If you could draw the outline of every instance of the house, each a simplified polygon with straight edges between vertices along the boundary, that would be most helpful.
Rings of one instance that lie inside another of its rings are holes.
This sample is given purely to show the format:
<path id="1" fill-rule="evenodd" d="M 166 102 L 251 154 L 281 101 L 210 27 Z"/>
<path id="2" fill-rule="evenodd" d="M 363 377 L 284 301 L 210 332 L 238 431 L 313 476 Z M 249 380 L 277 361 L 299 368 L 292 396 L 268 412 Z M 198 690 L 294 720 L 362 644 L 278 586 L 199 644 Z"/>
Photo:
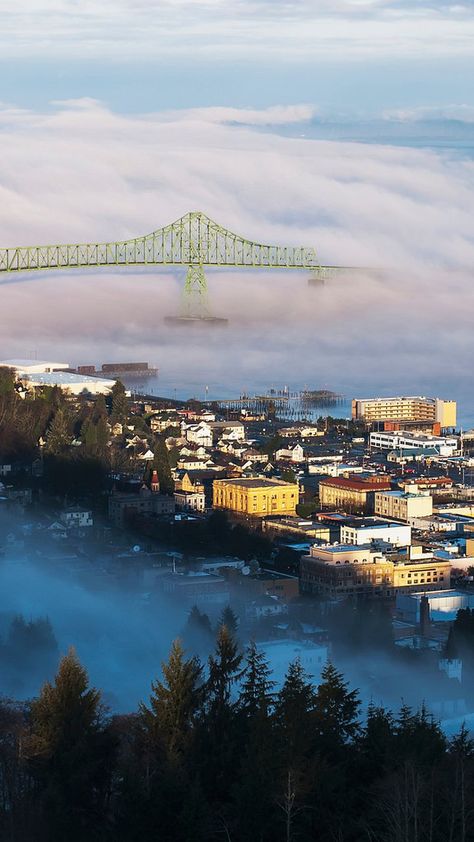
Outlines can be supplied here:
<path id="1" fill-rule="evenodd" d="M 196 425 L 190 425 L 182 424 L 182 429 L 187 441 L 189 442 L 193 442 L 206 448 L 211 448 L 213 444 L 213 435 L 210 427 L 206 422 L 201 422 Z"/>
<path id="2" fill-rule="evenodd" d="M 93 527 L 93 518 L 92 511 L 78 507 L 70 507 L 61 512 L 60 517 L 61 522 L 65 525 L 67 529 L 75 528 L 78 529 Z"/>
<path id="3" fill-rule="evenodd" d="M 303 447 L 299 444 L 296 444 L 287 448 L 283 448 L 276 451 L 275 456 L 277 461 L 283 460 L 287 460 L 291 461 L 295 463 L 300 463 L 304 462 L 305 458 Z"/>
<path id="4" fill-rule="evenodd" d="M 175 490 L 174 497 L 177 509 L 185 511 L 189 511 L 204 512 L 206 505 L 204 489 L 203 487 L 201 491 L 191 491 Z"/>

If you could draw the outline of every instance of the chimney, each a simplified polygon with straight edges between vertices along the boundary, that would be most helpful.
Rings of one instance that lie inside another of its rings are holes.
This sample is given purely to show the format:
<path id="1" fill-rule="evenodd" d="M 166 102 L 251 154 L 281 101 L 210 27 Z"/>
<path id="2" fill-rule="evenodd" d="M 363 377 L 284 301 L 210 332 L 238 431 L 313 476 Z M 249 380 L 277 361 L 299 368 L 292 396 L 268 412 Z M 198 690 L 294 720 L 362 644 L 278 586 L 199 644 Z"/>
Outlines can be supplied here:
<path id="1" fill-rule="evenodd" d="M 430 625 L 430 606 L 428 597 L 424 594 L 421 598 L 420 605 L 420 632 L 421 636 L 426 637 L 429 631 Z"/>
<path id="2" fill-rule="evenodd" d="M 153 470 L 152 472 L 151 483 L 151 488 L 152 492 L 157 493 L 160 491 L 159 481 L 158 476 L 157 470 Z"/>

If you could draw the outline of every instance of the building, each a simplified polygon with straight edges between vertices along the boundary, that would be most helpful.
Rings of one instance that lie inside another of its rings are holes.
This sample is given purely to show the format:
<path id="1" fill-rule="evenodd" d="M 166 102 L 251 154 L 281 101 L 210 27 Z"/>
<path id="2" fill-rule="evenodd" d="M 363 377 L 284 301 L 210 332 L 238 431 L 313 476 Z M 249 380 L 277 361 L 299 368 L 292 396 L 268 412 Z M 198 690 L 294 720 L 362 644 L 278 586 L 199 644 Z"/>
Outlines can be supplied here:
<path id="1" fill-rule="evenodd" d="M 118 527 L 123 527 L 128 516 L 133 513 L 141 514 L 164 515 L 174 514 L 175 508 L 175 501 L 173 497 L 153 492 L 147 487 L 143 486 L 138 493 L 115 492 L 109 497 L 108 506 L 108 511 L 109 517 L 113 524 Z"/>
<path id="2" fill-rule="evenodd" d="M 67 528 L 75 528 L 80 529 L 93 526 L 93 518 L 92 511 L 80 508 L 81 507 L 70 507 L 61 512 L 60 516 L 60 520 L 64 523 Z"/>
<path id="3" fill-rule="evenodd" d="M 199 424 L 186 426 L 183 422 L 182 428 L 186 439 L 189 442 L 208 448 L 212 447 L 213 440 L 211 431 L 208 424 L 204 422 L 200 422 Z"/>
<path id="4" fill-rule="evenodd" d="M 205 504 L 205 496 L 204 489 L 201 491 L 191 491 L 175 490 L 174 497 L 177 508 L 184 511 L 189 511 L 204 512 L 206 507 Z"/>
<path id="5" fill-rule="evenodd" d="M 14 370 L 15 374 L 19 377 L 36 374 L 55 372 L 69 369 L 69 364 L 64 362 L 44 361 L 25 359 L 11 359 L 0 361 L 0 367 L 6 367 Z"/>
<path id="6" fill-rule="evenodd" d="M 469 608 L 474 609 L 474 594 L 450 589 L 444 589 L 431 593 L 426 594 L 425 590 L 408 593 L 398 593 L 396 600 L 397 611 L 402 619 L 415 625 L 420 624 L 420 610 L 422 598 L 426 596 L 429 604 L 430 619 L 435 622 L 450 622 L 455 621 L 458 610 Z"/>
<path id="7" fill-rule="evenodd" d="M 356 421 L 362 421 L 368 424 L 378 424 L 385 421 L 408 422 L 439 422 L 440 429 L 456 427 L 456 402 L 422 396 L 398 396 L 396 397 L 380 397 L 365 399 L 353 399 L 352 404 L 352 418 Z"/>
<path id="8" fill-rule="evenodd" d="M 47 386 L 52 387 L 56 386 L 72 395 L 89 394 L 109 394 L 115 384 L 115 380 L 107 379 L 100 377 L 85 376 L 64 371 L 53 371 L 44 373 L 30 373 L 21 375 L 22 381 L 27 388 L 37 389 Z"/>
<path id="9" fill-rule="evenodd" d="M 213 482 L 213 507 L 226 509 L 241 514 L 250 515 L 256 517 L 263 517 L 271 514 L 294 515 L 299 498 L 298 483 L 290 483 L 279 480 L 256 477 L 252 478 L 218 479 Z"/>
<path id="10" fill-rule="evenodd" d="M 227 580 L 222 576 L 201 571 L 189 571 L 191 572 L 170 573 L 160 578 L 160 582 L 163 592 L 177 599 L 184 605 L 190 608 L 195 605 L 209 613 L 216 613 L 229 604 L 229 588 Z"/>
<path id="11" fill-rule="evenodd" d="M 393 597 L 400 591 L 419 590 L 420 586 L 427 590 L 443 589 L 450 584 L 450 564 L 448 560 L 434 558 L 432 553 L 425 553 L 420 547 L 408 548 L 408 552 L 390 555 L 382 553 L 371 545 L 362 546 L 337 544 L 326 546 L 312 546 L 309 555 L 302 556 L 300 568 L 300 583 L 302 591 L 324 595 L 329 597 L 356 595 L 383 598 Z"/>
<path id="12" fill-rule="evenodd" d="M 282 460 L 286 460 L 291 461 L 297 463 L 301 463 L 305 461 L 305 455 L 303 447 L 299 444 L 297 444 L 292 447 L 284 448 L 280 449 L 275 452 L 275 459 L 278 461 Z"/>
<path id="13" fill-rule="evenodd" d="M 351 475 L 347 477 L 333 477 L 321 480 L 319 484 L 319 491 L 320 505 L 332 508 L 340 508 L 354 512 L 365 512 L 373 510 L 374 492 L 387 490 L 391 488 L 390 478 L 382 475 L 376 475 L 369 477 L 363 477 Z"/>
<path id="14" fill-rule="evenodd" d="M 288 668 L 291 663 L 298 659 L 304 669 L 309 675 L 315 685 L 319 683 L 322 671 L 328 659 L 328 646 L 308 640 L 280 639 L 257 643 L 257 650 L 264 655 L 272 670 L 271 679 L 275 681 L 277 689 L 283 685 Z"/>
<path id="15" fill-rule="evenodd" d="M 369 447 L 373 449 L 409 451 L 407 452 L 418 451 L 421 455 L 425 454 L 429 456 L 435 455 L 442 456 L 450 456 L 454 455 L 458 448 L 458 439 L 454 436 L 436 436 L 425 434 L 417 434 L 402 430 L 398 431 L 375 431 L 370 433 L 369 438 Z"/>
<path id="16" fill-rule="evenodd" d="M 237 419 L 233 421 L 214 421 L 207 423 L 212 433 L 214 442 L 221 438 L 241 441 L 245 441 L 245 427 L 243 423 Z"/>
<path id="17" fill-rule="evenodd" d="M 411 543 L 411 526 L 391 521 L 388 521 L 374 517 L 372 518 L 365 518 L 355 519 L 351 522 L 341 524 L 340 539 L 342 544 L 362 545 L 366 545 L 372 542 L 381 542 L 397 546 L 409 546 Z"/>
<path id="18" fill-rule="evenodd" d="M 433 511 L 433 501 L 431 496 L 427 492 L 417 493 L 412 493 L 408 491 L 394 491 L 383 490 L 375 492 L 374 508 L 375 514 L 386 518 L 404 521 L 413 525 L 416 519 L 426 517 L 432 515 Z M 412 487 L 416 490 L 416 485 Z"/>
<path id="19" fill-rule="evenodd" d="M 328 526 L 317 521 L 295 517 L 270 517 L 264 519 L 262 523 L 262 529 L 273 537 L 282 535 L 295 536 L 328 543 L 331 538 L 331 530 Z"/>

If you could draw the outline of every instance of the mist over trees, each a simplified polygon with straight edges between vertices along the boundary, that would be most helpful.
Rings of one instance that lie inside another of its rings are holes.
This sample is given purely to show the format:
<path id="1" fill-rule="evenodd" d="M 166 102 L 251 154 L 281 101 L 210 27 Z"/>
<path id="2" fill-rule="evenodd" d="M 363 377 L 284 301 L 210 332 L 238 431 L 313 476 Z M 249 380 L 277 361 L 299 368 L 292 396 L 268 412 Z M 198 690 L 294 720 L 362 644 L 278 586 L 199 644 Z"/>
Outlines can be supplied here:
<path id="1" fill-rule="evenodd" d="M 73 649 L 61 660 L 56 676 L 30 704 L 19 705 L 4 699 L 0 704 L 0 838 L 6 842 L 84 842 L 88 840 L 192 842 L 223 838 L 236 842 L 267 842 L 301 840 L 356 842 L 365 839 L 381 842 L 465 842 L 474 838 L 470 820 L 474 806 L 474 744 L 464 728 L 449 741 L 423 707 L 417 712 L 404 705 L 397 714 L 372 704 L 362 718 L 359 695 L 330 662 L 324 668 L 319 686 L 315 686 L 298 659 L 290 664 L 282 687 L 276 691 L 269 664 L 254 642 L 242 652 L 231 630 L 220 624 L 214 651 L 203 665 L 195 655 L 188 656 L 180 640 L 174 642 L 160 677 L 152 680 L 149 696 L 132 715 L 111 716 L 103 704 L 101 692 L 92 686 Z M 29 635 L 24 620 L 13 636 Z"/>

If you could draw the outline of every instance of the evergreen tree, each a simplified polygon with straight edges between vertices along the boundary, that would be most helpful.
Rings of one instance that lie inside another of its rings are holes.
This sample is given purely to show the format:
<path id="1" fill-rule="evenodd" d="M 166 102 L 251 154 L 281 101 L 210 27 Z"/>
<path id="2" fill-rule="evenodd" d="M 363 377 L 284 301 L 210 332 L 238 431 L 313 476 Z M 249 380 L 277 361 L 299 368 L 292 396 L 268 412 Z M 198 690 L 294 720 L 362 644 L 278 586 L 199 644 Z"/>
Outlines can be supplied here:
<path id="1" fill-rule="evenodd" d="M 163 681 L 158 680 L 152 683 L 152 694 L 150 698 L 150 706 L 141 705 L 141 712 L 145 728 L 151 739 L 162 743 L 165 747 L 168 756 L 175 758 L 183 754 L 188 745 L 202 701 L 203 692 L 201 683 L 202 667 L 196 656 L 186 660 L 181 642 L 175 639 L 172 646 L 168 662 L 162 664 Z"/>
<path id="2" fill-rule="evenodd" d="M 214 644 L 214 635 L 211 622 L 208 615 L 200 611 L 198 607 L 194 605 L 189 613 L 186 624 L 183 630 L 183 638 L 187 648 L 196 654 L 207 657 Z"/>
<path id="3" fill-rule="evenodd" d="M 66 452 L 69 446 L 71 439 L 69 432 L 69 428 L 68 421 L 65 410 L 59 408 L 54 415 L 46 434 L 46 438 L 45 451 L 52 456 L 61 456 Z"/>
<path id="4" fill-rule="evenodd" d="M 273 690 L 275 683 L 270 679 L 271 671 L 264 654 L 258 651 L 256 644 L 253 640 L 246 649 L 246 664 L 242 674 L 242 680 L 238 704 L 239 709 L 247 719 L 252 719 L 260 714 L 268 716 L 274 700 Z"/>
<path id="5" fill-rule="evenodd" d="M 231 605 L 227 605 L 222 611 L 220 616 L 219 625 L 220 626 L 224 625 L 232 636 L 235 637 L 237 633 L 239 621 L 237 616 L 230 606 Z"/>
<path id="6" fill-rule="evenodd" d="M 154 459 L 151 466 L 151 470 L 157 470 L 160 486 L 160 490 L 165 494 L 172 494 L 174 490 L 174 482 L 172 478 L 168 452 L 163 436 L 157 436 L 154 448 Z"/>
<path id="7" fill-rule="evenodd" d="M 46 683 L 31 707 L 31 734 L 26 749 L 31 773 L 36 783 L 41 805 L 43 818 L 41 838 L 52 840 L 66 839 L 83 841 L 89 833 L 93 833 L 101 822 L 112 750 L 112 744 L 104 729 L 100 692 L 89 686 L 87 673 L 78 660 L 73 649 L 61 660 L 54 684 Z"/>
<path id="8" fill-rule="evenodd" d="M 298 657 L 289 665 L 283 685 L 277 696 L 275 708 L 275 719 L 284 761 L 284 768 L 298 764 L 310 746 L 313 732 L 313 724 L 315 701 L 315 694 L 313 686 L 303 668 Z"/>
<path id="9" fill-rule="evenodd" d="M 227 627 L 222 625 L 218 631 L 215 654 L 209 657 L 209 676 L 207 684 L 208 699 L 211 707 L 219 711 L 230 705 L 232 687 L 241 675 L 239 669 L 242 659 L 240 652 Z"/>
<path id="10" fill-rule="evenodd" d="M 359 731 L 358 712 L 360 705 L 357 690 L 349 691 L 348 686 L 343 677 L 332 664 L 328 663 L 321 672 L 322 680 L 317 689 L 315 700 L 315 718 L 321 747 L 329 751 L 336 751 L 345 743 L 353 740 Z"/>
<path id="11" fill-rule="evenodd" d="M 205 712 L 201 734 L 201 759 L 205 759 L 203 765 L 203 778 L 208 793 L 213 792 L 223 798 L 228 797 L 228 792 L 233 782 L 238 766 L 237 762 L 239 746 L 236 731 L 235 704 L 232 700 L 232 688 L 241 676 L 240 667 L 242 657 L 234 640 L 225 626 L 221 626 L 218 633 L 215 652 L 208 660 L 208 678 L 205 688 Z"/>
<path id="12" fill-rule="evenodd" d="M 108 415 L 108 411 L 106 402 L 104 394 L 99 394 L 96 398 L 93 411 L 93 420 L 96 424 L 100 419 L 104 418 L 106 419 Z"/>
<path id="13" fill-rule="evenodd" d="M 123 384 L 120 380 L 117 380 L 111 390 L 112 405 L 111 412 L 111 417 L 112 423 L 118 423 L 125 424 L 128 418 L 129 408 L 128 401 L 125 388 Z"/>

